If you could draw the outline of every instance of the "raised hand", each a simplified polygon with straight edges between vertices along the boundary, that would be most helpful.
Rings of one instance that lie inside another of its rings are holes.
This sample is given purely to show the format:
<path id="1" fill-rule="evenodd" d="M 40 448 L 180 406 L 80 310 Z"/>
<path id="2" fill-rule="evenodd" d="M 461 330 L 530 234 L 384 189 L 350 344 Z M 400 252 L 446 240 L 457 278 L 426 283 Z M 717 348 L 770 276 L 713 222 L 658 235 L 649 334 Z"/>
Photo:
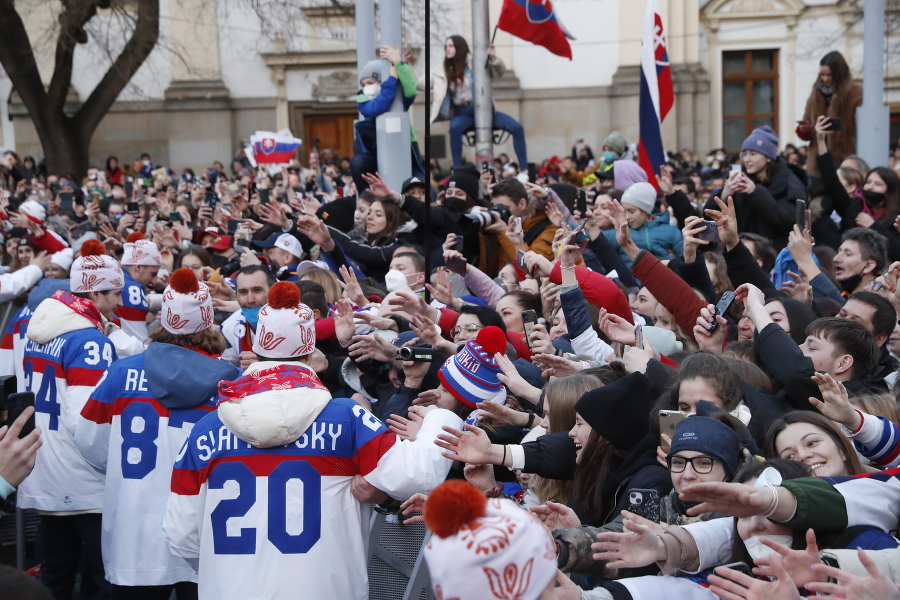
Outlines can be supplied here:
<path id="1" fill-rule="evenodd" d="M 761 566 L 753 569 L 754 573 L 762 577 L 772 576 L 778 563 L 798 588 L 804 586 L 810 582 L 827 580 L 810 567 L 814 564 L 822 564 L 814 531 L 810 528 L 806 533 L 806 548 L 802 550 L 795 550 L 766 538 L 761 539 L 762 543 L 776 552 L 765 557 L 757 559 L 756 563 Z"/>
<path id="2" fill-rule="evenodd" d="M 362 290 L 357 277 L 355 271 L 342 264 L 339 269 L 340 278 L 339 283 L 344 291 L 344 296 L 359 308 L 364 308 L 370 304 L 368 300 L 365 296 Z"/>
<path id="3" fill-rule="evenodd" d="M 435 444 L 445 450 L 441 454 L 446 458 L 470 464 L 492 464 L 492 444 L 484 430 L 469 424 L 464 424 L 466 432 L 447 426 L 442 427 L 445 433 L 438 435 Z"/>
<path id="4" fill-rule="evenodd" d="M 430 283 L 426 283 L 426 287 L 433 297 L 439 302 L 447 306 L 452 307 L 454 298 L 452 291 L 452 285 L 449 279 L 449 271 L 444 267 L 440 267 L 437 271 L 436 281 L 433 287 Z"/>
<path id="5" fill-rule="evenodd" d="M 599 312 L 599 327 L 603 332 L 611 341 L 633 346 L 636 342 L 634 326 L 618 315 L 608 312 L 605 308 L 601 308 Z"/>
<path id="6" fill-rule="evenodd" d="M 709 241 L 700 239 L 698 235 L 708 228 L 703 224 L 703 219 L 696 216 L 691 216 L 686 219 L 684 228 L 682 230 L 683 240 L 683 255 L 685 263 L 689 264 L 695 262 L 698 247 L 702 245 L 708 245 Z"/>
<path id="7" fill-rule="evenodd" d="M 813 397 L 809 397 L 810 404 L 831 420 L 843 425 L 851 431 L 857 431 L 862 427 L 863 415 L 851 404 L 846 390 L 841 382 L 835 381 L 830 374 L 817 372 L 812 377 L 818 386 L 823 397 L 823 401 Z"/>
<path id="8" fill-rule="evenodd" d="M 820 564 L 813 565 L 812 569 L 819 573 L 837 581 L 837 583 L 813 582 L 806 585 L 808 589 L 819 594 L 831 594 L 851 600 L 900 600 L 900 592 L 896 583 L 877 567 L 874 561 L 862 549 L 857 548 L 858 556 L 861 563 L 868 573 L 870 577 L 859 577 L 836 568 Z"/>
<path id="9" fill-rule="evenodd" d="M 715 569 L 715 574 L 709 576 L 710 590 L 723 600 L 801 600 L 796 584 L 782 566 L 781 560 L 776 555 L 771 561 L 772 567 L 768 574 L 778 577 L 776 581 L 771 581 L 764 579 L 757 579 L 734 569 L 722 567 Z"/>
<path id="10" fill-rule="evenodd" d="M 519 374 L 511 360 L 503 354 L 497 353 L 494 357 L 503 373 L 498 374 L 498 379 L 516 396 L 530 401 L 535 404 L 539 401 L 541 390 L 531 385 Z"/>
<path id="11" fill-rule="evenodd" d="M 705 214 L 717 223 L 719 232 L 720 239 L 725 245 L 727 250 L 730 250 L 737 246 L 740 241 L 738 231 L 737 221 L 733 198 L 723 190 L 723 195 L 727 195 L 727 203 L 722 201 L 719 197 L 713 198 L 720 210 L 708 209 L 705 210 Z"/>
<path id="12" fill-rule="evenodd" d="M 552 502 L 547 502 L 546 504 L 535 506 L 530 509 L 532 513 L 536 515 L 547 528 L 551 530 L 567 528 L 581 527 L 583 525 L 574 510 L 563 504 Z"/>
<path id="13" fill-rule="evenodd" d="M 543 369 L 542 376 L 546 378 L 553 377 L 564 377 L 581 371 L 584 367 L 581 362 L 576 362 L 560 356 L 556 356 L 552 354 L 535 354 L 532 358 L 533 363 Z"/>
<path id="14" fill-rule="evenodd" d="M 607 561 L 607 567 L 611 569 L 638 567 L 649 565 L 659 561 L 665 560 L 667 556 L 665 547 L 660 538 L 661 526 L 627 511 L 622 511 L 624 527 L 623 533 L 611 532 L 602 532 L 597 535 L 598 542 L 591 545 L 591 549 L 595 552 L 593 559 Z"/>

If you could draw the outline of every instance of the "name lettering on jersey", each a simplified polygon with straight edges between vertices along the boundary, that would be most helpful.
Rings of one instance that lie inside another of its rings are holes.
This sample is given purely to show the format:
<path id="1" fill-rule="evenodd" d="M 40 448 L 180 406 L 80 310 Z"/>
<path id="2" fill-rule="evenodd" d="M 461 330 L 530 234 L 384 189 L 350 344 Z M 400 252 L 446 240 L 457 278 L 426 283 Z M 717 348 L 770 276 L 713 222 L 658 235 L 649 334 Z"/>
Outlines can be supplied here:
<path id="1" fill-rule="evenodd" d="M 196 441 L 196 447 L 200 452 L 199 459 L 205 461 L 209 460 L 214 451 L 246 449 L 252 448 L 250 444 L 241 440 L 233 433 L 224 426 L 218 430 L 209 432 L 198 437 Z"/>
<path id="2" fill-rule="evenodd" d="M 148 390 L 146 376 L 144 370 L 132 369 L 127 369 L 125 387 L 125 391 L 138 391 L 147 392 Z"/>
<path id="3" fill-rule="evenodd" d="M 294 442 L 295 446 L 300 449 L 319 450 L 327 450 L 325 438 L 326 432 L 330 440 L 331 451 L 336 451 L 338 439 L 342 431 L 342 424 L 322 423 L 313 423 L 307 431 Z"/>
<path id="4" fill-rule="evenodd" d="M 26 340 L 25 351 L 28 352 L 32 352 L 46 354 L 53 356 L 55 358 L 59 358 L 63 347 L 67 340 L 64 338 L 58 337 L 45 344 L 39 344 L 30 339 Z"/>

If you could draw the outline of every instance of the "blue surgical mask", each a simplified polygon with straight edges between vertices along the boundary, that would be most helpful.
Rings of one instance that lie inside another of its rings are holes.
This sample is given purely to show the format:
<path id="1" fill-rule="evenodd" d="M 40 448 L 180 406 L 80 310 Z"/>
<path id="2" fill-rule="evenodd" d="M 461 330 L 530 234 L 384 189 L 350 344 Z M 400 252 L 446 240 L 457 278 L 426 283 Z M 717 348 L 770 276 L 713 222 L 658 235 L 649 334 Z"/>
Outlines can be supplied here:
<path id="1" fill-rule="evenodd" d="M 259 312 L 262 307 L 256 307 L 254 308 L 241 308 L 242 315 L 243 315 L 247 323 L 255 330 L 257 326 Z"/>
<path id="2" fill-rule="evenodd" d="M 603 159 L 605 163 L 609 164 L 615 161 L 619 157 L 615 152 L 607 151 L 603 152 Z"/>

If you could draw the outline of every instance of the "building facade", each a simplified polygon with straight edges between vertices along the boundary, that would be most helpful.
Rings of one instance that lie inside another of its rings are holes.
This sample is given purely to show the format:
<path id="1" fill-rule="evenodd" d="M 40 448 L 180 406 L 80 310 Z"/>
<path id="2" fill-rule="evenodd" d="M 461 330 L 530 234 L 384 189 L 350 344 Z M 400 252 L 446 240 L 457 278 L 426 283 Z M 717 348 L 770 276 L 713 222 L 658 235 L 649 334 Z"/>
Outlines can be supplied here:
<path id="1" fill-rule="evenodd" d="M 352 2 L 343 6 L 312 0 L 273 0 L 268 8 L 224 0 L 161 0 L 161 42 L 98 128 L 91 145 L 91 163 L 100 164 L 113 153 L 124 163 L 147 151 L 157 163 L 202 169 L 216 159 L 227 163 L 254 131 L 288 129 L 308 143 L 315 138 L 345 157 L 351 154 L 357 80 L 356 25 Z M 689 149 L 702 154 L 719 145 L 735 151 L 752 128 L 769 123 L 784 142 L 797 142 L 793 130 L 817 75 L 819 58 L 832 49 L 843 52 L 857 78 L 862 72 L 862 1 L 856 0 L 660 0 L 676 96 L 675 105 L 662 130 L 667 150 Z M 556 14 L 574 36 L 572 62 L 498 31 L 494 45 L 510 71 L 493 83 L 496 106 L 523 122 L 533 162 L 568 153 L 574 140 L 581 137 L 596 150 L 609 132 L 619 129 L 630 142 L 637 142 L 640 45 L 646 3 L 621 0 L 555 0 Z M 445 37 L 458 33 L 471 40 L 472 22 L 471 0 L 432 0 L 430 63 L 440 69 Z M 14 147 L 22 154 L 43 155 L 25 108 L 0 73 L 0 92 L 4 100 L 0 147 Z M 108 53 L 93 40 L 77 50 L 71 101 L 86 98 L 110 64 Z M 424 6 L 421 0 L 404 1 L 405 44 L 413 50 L 415 73 L 425 82 Z M 900 116 L 900 53 L 885 52 L 885 99 Z M 51 3 L 32 3 L 23 17 L 30 31 L 42 31 L 56 19 Z M 431 150 L 436 157 L 448 156 L 445 122 L 432 126 Z M 411 112 L 418 139 L 425 140 L 426 105 L 421 91 Z M 40 68 L 48 84 L 53 63 L 53 44 L 35 50 Z M 100 11 L 97 28 L 114 31 L 121 27 L 112 13 Z M 490 26 L 496 23 L 503 0 L 490 0 Z M 893 48 L 897 41 L 889 30 L 885 46 Z M 509 141 L 495 150 L 512 151 Z"/>

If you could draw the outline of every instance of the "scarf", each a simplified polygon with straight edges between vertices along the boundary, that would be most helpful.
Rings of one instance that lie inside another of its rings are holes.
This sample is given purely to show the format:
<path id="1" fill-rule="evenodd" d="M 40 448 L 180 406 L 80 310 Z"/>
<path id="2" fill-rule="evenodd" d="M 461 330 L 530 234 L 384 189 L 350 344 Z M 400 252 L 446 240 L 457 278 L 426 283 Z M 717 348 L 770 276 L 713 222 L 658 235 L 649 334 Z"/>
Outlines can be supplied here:
<path id="1" fill-rule="evenodd" d="M 103 317 L 93 302 L 84 298 L 78 297 L 68 292 L 59 290 L 50 297 L 64 304 L 78 314 L 87 319 L 102 333 L 106 336 L 106 332 L 103 323 Z"/>

